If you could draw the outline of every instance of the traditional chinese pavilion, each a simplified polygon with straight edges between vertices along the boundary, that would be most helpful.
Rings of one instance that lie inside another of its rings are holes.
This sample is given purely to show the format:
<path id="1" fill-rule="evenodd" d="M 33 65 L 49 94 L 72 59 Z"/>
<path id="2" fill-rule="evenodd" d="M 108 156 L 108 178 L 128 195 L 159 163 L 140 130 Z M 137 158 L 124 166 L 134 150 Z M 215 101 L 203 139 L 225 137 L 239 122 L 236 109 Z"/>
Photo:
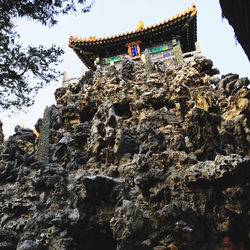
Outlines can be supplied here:
<path id="1" fill-rule="evenodd" d="M 115 35 L 110 37 L 100 38 L 92 37 L 81 39 L 70 36 L 69 43 L 69 47 L 71 47 L 86 66 L 88 69 L 95 70 L 99 67 L 104 68 L 110 65 L 120 65 L 124 56 L 129 55 L 134 60 L 143 60 L 144 52 L 147 48 L 153 61 L 158 60 L 166 61 L 175 56 L 175 48 L 179 47 L 183 54 L 183 58 L 193 55 L 199 50 L 197 44 L 197 11 L 195 5 L 192 6 L 182 13 L 174 16 L 170 19 L 164 21 L 158 24 L 144 28 L 143 22 L 139 22 L 136 30 L 126 33 Z"/>

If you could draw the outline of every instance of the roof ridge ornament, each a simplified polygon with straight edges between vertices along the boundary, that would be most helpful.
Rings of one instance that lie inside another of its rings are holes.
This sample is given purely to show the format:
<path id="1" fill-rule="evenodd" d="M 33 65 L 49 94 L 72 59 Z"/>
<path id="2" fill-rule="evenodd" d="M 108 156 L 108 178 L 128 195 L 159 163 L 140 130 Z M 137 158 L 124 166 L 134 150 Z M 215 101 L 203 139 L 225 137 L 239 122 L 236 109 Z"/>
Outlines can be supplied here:
<path id="1" fill-rule="evenodd" d="M 139 20 L 136 24 L 136 30 L 139 31 L 144 29 L 144 22 L 140 20 L 140 22 Z"/>

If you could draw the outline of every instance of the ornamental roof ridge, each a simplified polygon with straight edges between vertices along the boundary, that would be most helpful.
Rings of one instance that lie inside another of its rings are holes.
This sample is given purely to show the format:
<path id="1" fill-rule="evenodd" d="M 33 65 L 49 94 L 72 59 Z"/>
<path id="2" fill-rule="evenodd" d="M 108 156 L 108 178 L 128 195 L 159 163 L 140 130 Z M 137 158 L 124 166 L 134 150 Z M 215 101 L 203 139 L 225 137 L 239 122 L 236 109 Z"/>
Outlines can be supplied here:
<path id="1" fill-rule="evenodd" d="M 91 36 L 88 38 L 84 38 L 84 39 L 71 36 L 69 38 L 69 42 L 68 46 L 72 48 L 73 48 L 73 43 L 83 42 L 86 43 L 97 42 L 105 40 L 109 40 L 111 39 L 120 37 L 132 34 L 139 32 L 144 31 L 148 29 L 155 28 L 159 26 L 170 22 L 174 20 L 176 20 L 186 15 L 191 14 L 190 16 L 193 16 L 197 14 L 196 6 L 197 5 L 193 4 L 188 9 L 181 13 L 175 15 L 171 17 L 173 18 L 168 18 L 167 20 L 163 20 L 163 21 L 156 24 L 151 25 L 144 28 L 138 31 L 139 30 L 135 30 L 128 32 L 120 34 L 122 33 L 120 33 L 116 35 L 111 35 L 106 37 L 100 38 L 96 38 L 95 36 Z"/>

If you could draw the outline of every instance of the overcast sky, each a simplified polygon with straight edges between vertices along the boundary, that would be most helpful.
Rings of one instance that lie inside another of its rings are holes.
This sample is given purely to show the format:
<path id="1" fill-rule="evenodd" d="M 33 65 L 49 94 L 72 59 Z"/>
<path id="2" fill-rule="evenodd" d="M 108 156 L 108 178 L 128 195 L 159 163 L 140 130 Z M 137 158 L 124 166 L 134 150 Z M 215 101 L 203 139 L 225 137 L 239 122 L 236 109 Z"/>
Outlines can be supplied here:
<path id="1" fill-rule="evenodd" d="M 54 27 L 49 29 L 37 23 L 26 20 L 21 20 L 17 22 L 22 41 L 24 45 L 35 45 L 42 44 L 48 46 L 55 44 L 64 48 L 65 52 L 62 62 L 58 68 L 62 71 L 67 71 L 68 77 L 78 77 L 81 73 L 81 69 L 85 67 L 73 51 L 67 46 L 68 42 L 69 36 L 85 37 L 94 36 L 98 38 L 130 31 L 135 30 L 137 21 L 142 20 L 146 26 L 157 23 L 172 17 L 176 14 L 183 12 L 195 2 L 198 12 L 198 19 L 197 23 L 198 31 L 198 40 L 202 53 L 205 57 L 213 60 L 214 66 L 220 70 L 221 74 L 236 73 L 242 77 L 246 76 L 250 78 L 250 65 L 246 56 L 240 45 L 236 42 L 233 31 L 226 19 L 222 20 L 219 0 L 199 0 L 195 1 L 187 0 L 174 0 L 176 1 L 163 0 L 95 0 L 95 4 L 89 13 L 80 13 L 76 15 L 70 15 L 59 18 L 59 23 Z M 0 119 L 3 123 L 5 138 L 14 133 L 14 127 L 17 125 L 23 125 L 32 129 L 38 118 L 42 117 L 46 105 L 50 106 L 55 103 L 54 96 L 54 92 L 56 88 L 61 87 L 62 79 L 60 78 L 58 82 L 54 82 L 49 86 L 40 91 L 36 99 L 35 105 L 28 110 L 26 114 L 22 113 L 14 117 L 8 118 L 5 114 L 1 114 Z"/>

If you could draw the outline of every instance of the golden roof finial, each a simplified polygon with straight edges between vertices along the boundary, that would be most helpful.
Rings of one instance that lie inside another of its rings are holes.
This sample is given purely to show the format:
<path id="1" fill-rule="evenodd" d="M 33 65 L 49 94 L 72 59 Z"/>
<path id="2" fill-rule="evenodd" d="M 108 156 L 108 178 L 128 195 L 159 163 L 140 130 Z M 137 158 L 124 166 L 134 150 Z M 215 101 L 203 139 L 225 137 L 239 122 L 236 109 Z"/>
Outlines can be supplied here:
<path id="1" fill-rule="evenodd" d="M 140 22 L 139 20 L 136 24 L 136 30 L 138 31 L 144 29 L 144 22 L 140 20 Z"/>

